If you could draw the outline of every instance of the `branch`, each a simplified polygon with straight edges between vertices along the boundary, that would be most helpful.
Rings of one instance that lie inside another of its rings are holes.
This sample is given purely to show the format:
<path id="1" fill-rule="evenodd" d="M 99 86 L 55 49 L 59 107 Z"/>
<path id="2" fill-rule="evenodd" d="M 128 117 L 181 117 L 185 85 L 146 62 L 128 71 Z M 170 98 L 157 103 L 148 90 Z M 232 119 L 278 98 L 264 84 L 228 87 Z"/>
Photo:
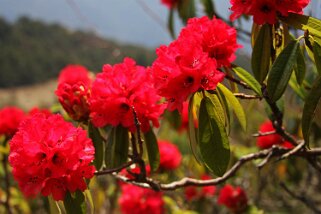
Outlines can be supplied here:
<path id="1" fill-rule="evenodd" d="M 97 176 L 109 174 L 113 174 L 112 173 L 121 171 L 121 170 L 131 166 L 131 165 L 135 163 L 134 161 L 131 161 L 127 163 L 115 168 L 111 169 L 109 169 L 101 171 L 96 171 L 94 174 Z"/>
<path id="2" fill-rule="evenodd" d="M 271 135 L 276 134 L 276 133 L 275 129 L 274 131 L 264 132 L 259 132 L 255 134 L 252 135 L 252 137 L 258 137 Z"/>
<path id="3" fill-rule="evenodd" d="M 239 85 L 246 89 L 248 89 L 252 90 L 252 89 L 249 85 L 244 82 L 240 80 L 236 79 L 233 77 L 227 74 L 225 74 L 225 78 L 233 82 L 234 82 Z"/>
<path id="4" fill-rule="evenodd" d="M 242 93 L 234 93 L 234 96 L 241 99 L 257 99 L 261 100 L 263 98 L 260 96 L 254 95 L 250 95 Z"/>
<path id="5" fill-rule="evenodd" d="M 175 190 L 179 188 L 190 186 L 204 186 L 215 185 L 220 184 L 224 182 L 235 175 L 236 173 L 244 164 L 253 160 L 261 159 L 269 157 L 267 162 L 273 157 L 280 157 L 285 154 L 289 152 L 289 149 L 274 146 L 272 148 L 260 151 L 256 153 L 252 153 L 244 156 L 241 158 L 221 177 L 209 180 L 200 180 L 186 177 L 180 180 L 172 182 L 173 183 L 162 184 L 150 178 L 146 178 L 146 182 L 137 182 L 129 179 L 123 176 L 121 176 L 115 173 L 113 175 L 118 179 L 124 182 L 130 183 L 134 185 L 146 188 L 153 188 L 157 187 L 161 190 Z M 320 148 L 316 148 L 309 150 L 301 150 L 294 153 L 293 152 L 293 156 L 303 157 L 307 159 L 312 157 L 321 155 L 321 146 Z M 295 147 L 293 150 L 297 149 Z"/>

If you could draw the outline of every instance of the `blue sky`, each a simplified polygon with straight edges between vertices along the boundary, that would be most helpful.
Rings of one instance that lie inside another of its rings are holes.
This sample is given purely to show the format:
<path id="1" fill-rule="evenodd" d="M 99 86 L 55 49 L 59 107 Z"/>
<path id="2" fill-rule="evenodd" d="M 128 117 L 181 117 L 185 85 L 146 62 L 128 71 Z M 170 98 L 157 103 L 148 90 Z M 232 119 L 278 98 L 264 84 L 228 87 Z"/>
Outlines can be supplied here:
<path id="1" fill-rule="evenodd" d="M 168 44 L 171 40 L 165 26 L 167 21 L 168 9 L 160 3 L 160 0 L 0 0 L 0 16 L 4 17 L 11 22 L 23 15 L 48 22 L 57 22 L 72 29 L 90 29 L 105 37 L 128 43 L 141 44 L 151 47 L 155 47 L 161 44 Z M 225 12 L 221 15 L 228 17 L 228 1 L 217 0 L 216 5 L 219 10 Z M 181 27 L 180 20 L 176 20 L 177 28 Z"/>

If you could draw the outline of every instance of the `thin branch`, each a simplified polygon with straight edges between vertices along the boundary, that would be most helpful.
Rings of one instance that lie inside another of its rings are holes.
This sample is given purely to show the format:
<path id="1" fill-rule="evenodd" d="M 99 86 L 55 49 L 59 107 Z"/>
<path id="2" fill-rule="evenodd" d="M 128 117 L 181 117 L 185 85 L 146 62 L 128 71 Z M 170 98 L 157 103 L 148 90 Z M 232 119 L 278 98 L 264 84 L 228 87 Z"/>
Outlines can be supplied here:
<path id="1" fill-rule="evenodd" d="M 234 96 L 241 99 L 257 99 L 261 100 L 263 98 L 260 96 L 254 95 L 250 95 L 242 93 L 234 93 Z"/>
<path id="2" fill-rule="evenodd" d="M 271 135 L 276 134 L 276 133 L 275 129 L 274 131 L 264 132 L 259 132 L 255 134 L 252 134 L 252 137 L 258 137 Z"/>
<path id="3" fill-rule="evenodd" d="M 285 191 L 287 193 L 292 197 L 297 200 L 301 202 L 306 205 L 306 207 L 310 209 L 315 213 L 321 214 L 321 212 L 317 207 L 315 203 L 311 200 L 307 198 L 303 195 L 301 194 L 297 194 L 292 191 L 282 182 L 280 185 Z"/>
<path id="4" fill-rule="evenodd" d="M 282 155 L 279 159 L 280 160 L 288 158 L 293 155 L 300 151 L 300 150 L 304 148 L 305 145 L 305 141 L 302 141 L 302 142 L 298 144 L 295 148 L 292 149 L 288 152 Z"/>
<path id="5" fill-rule="evenodd" d="M 249 85 L 242 81 L 234 78 L 234 77 L 231 76 L 226 74 L 225 77 L 227 79 L 233 82 L 234 82 L 239 85 L 246 89 L 248 89 L 252 90 L 252 89 Z"/>
<path id="6" fill-rule="evenodd" d="M 115 172 L 118 172 L 128 167 L 129 167 L 135 163 L 134 161 L 131 161 L 127 163 L 115 168 L 111 169 L 109 169 L 101 171 L 96 171 L 95 174 L 97 176 L 109 174 L 111 174 Z"/>
<path id="7" fill-rule="evenodd" d="M 114 173 L 113 175 L 118 179 L 124 182 L 130 183 L 138 186 L 146 188 L 159 187 L 160 190 L 173 190 L 184 187 L 191 186 L 204 186 L 215 185 L 220 184 L 224 182 L 235 175 L 236 173 L 244 164 L 253 160 L 266 158 L 267 156 L 274 157 L 279 157 L 284 154 L 288 153 L 288 149 L 280 147 L 273 147 L 270 149 L 268 149 L 246 155 L 241 158 L 221 177 L 209 180 L 201 180 L 185 177 L 180 180 L 172 182 L 173 183 L 162 184 L 150 178 L 146 178 L 146 182 L 139 182 L 133 181 L 123 176 L 118 175 Z M 302 150 L 297 152 L 292 155 L 305 158 L 319 156 L 321 155 L 321 148 L 316 148 L 309 150 Z"/>

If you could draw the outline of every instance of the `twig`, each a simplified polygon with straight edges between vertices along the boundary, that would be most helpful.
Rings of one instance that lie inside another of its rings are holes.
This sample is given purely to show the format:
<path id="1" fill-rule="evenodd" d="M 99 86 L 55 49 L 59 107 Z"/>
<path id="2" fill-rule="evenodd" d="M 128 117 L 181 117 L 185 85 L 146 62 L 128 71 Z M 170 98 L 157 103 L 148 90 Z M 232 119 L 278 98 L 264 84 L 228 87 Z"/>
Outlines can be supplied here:
<path id="1" fill-rule="evenodd" d="M 146 178 L 146 182 L 139 182 L 133 181 L 123 176 L 121 176 L 115 173 L 113 175 L 118 179 L 124 182 L 131 183 L 131 184 L 146 188 L 159 187 L 160 190 L 173 190 L 189 186 L 203 186 L 216 185 L 224 182 L 233 176 L 234 176 L 237 171 L 246 163 L 253 160 L 265 158 L 268 156 L 275 157 L 279 157 L 288 152 L 288 150 L 281 147 L 274 147 L 274 148 L 263 150 L 256 153 L 252 153 L 244 156 L 241 158 L 221 177 L 209 180 L 201 180 L 185 177 L 180 180 L 172 182 L 173 183 L 162 184 L 149 178 Z M 305 158 L 319 156 L 321 155 L 321 148 L 316 148 L 309 150 L 301 150 L 292 155 Z"/>
<path id="2" fill-rule="evenodd" d="M 282 155 L 279 159 L 280 160 L 288 158 L 293 155 L 295 154 L 303 148 L 304 148 L 305 144 L 305 141 L 303 141 L 300 143 L 295 147 L 288 152 Z"/>
<path id="3" fill-rule="evenodd" d="M 234 93 L 234 96 L 241 99 L 260 99 L 261 101 L 262 97 L 260 96 L 254 95 L 250 95 L 242 93 Z"/>
<path id="4" fill-rule="evenodd" d="M 292 197 L 303 203 L 310 209 L 315 213 L 321 214 L 321 211 L 320 211 L 312 200 L 310 200 L 301 194 L 296 194 L 292 191 L 282 182 L 281 181 L 280 185 L 285 191 L 287 193 Z"/>
<path id="5" fill-rule="evenodd" d="M 127 162 L 127 163 L 115 168 L 111 169 L 109 169 L 101 171 L 96 171 L 95 174 L 97 176 L 109 174 L 113 174 L 112 173 L 121 171 L 121 170 L 131 166 L 131 165 L 135 163 L 134 161 L 129 161 L 131 162 Z"/>
<path id="6" fill-rule="evenodd" d="M 225 77 L 227 79 L 233 82 L 234 82 L 239 85 L 246 89 L 252 89 L 251 87 L 244 82 L 240 80 L 236 79 L 235 78 L 231 76 L 226 74 Z"/>
<path id="7" fill-rule="evenodd" d="M 264 132 L 259 132 L 255 134 L 252 134 L 252 137 L 258 137 L 271 135 L 276 134 L 276 133 L 275 129 L 274 131 Z"/>

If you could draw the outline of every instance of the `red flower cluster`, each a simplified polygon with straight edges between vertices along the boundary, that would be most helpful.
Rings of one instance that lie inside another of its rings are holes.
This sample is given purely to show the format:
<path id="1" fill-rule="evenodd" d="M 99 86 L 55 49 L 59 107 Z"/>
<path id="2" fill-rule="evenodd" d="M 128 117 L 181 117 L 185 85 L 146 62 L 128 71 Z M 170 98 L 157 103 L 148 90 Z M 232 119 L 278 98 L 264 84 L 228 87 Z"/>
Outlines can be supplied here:
<path id="1" fill-rule="evenodd" d="M 285 148 L 289 148 L 287 149 L 293 148 L 293 146 L 292 144 L 288 142 L 283 140 L 283 139 L 280 135 L 276 134 L 268 134 L 270 135 L 263 136 L 259 136 L 257 139 L 257 146 L 261 149 L 266 149 L 270 148 L 274 145 L 279 145 Z M 275 130 L 271 121 L 266 121 L 260 126 L 259 131 L 260 133 L 264 133 L 271 132 L 275 131 Z"/>
<path id="2" fill-rule="evenodd" d="M 177 146 L 167 141 L 159 141 L 158 143 L 159 147 L 160 157 L 160 163 L 159 168 L 165 170 L 173 170 L 179 167 L 180 163 L 181 165 L 182 156 Z"/>
<path id="3" fill-rule="evenodd" d="M 67 191 L 74 192 L 78 190 L 84 191 L 87 187 L 84 178 L 88 179 L 92 177 L 95 170 L 94 166 L 89 165 L 94 158 L 94 148 L 91 139 L 87 138 L 87 132 L 80 128 L 76 128 L 70 123 L 63 120 L 62 116 L 56 115 L 47 116 L 41 113 L 32 116 L 23 121 L 20 126 L 18 131 L 14 136 L 10 142 L 10 149 L 9 162 L 13 169 L 13 174 L 25 196 L 30 197 L 34 197 L 40 192 L 45 196 L 52 194 L 54 200 L 63 200 Z"/>
<path id="4" fill-rule="evenodd" d="M 205 197 L 211 197 L 215 195 L 216 190 L 216 186 L 205 186 L 203 187 L 199 190 L 197 187 L 193 186 L 188 186 L 190 187 L 186 187 L 184 191 L 185 195 L 185 196 L 188 201 L 195 200 Z M 201 180 L 206 180 L 213 179 L 208 175 L 205 174 L 201 176 Z"/>
<path id="5" fill-rule="evenodd" d="M 104 65 L 103 72 L 97 75 L 92 88 L 92 95 L 90 101 L 91 118 L 94 125 L 100 127 L 107 125 L 116 126 L 120 124 L 132 131 L 136 130 L 134 122 L 133 107 L 141 124 L 141 130 L 144 132 L 148 131 L 150 127 L 150 120 L 156 128 L 160 125 L 158 119 L 164 110 L 164 106 L 160 104 L 157 104 L 161 97 L 157 95 L 153 85 L 149 70 L 141 66 L 137 66 L 134 60 L 126 57 L 122 63 L 112 66 L 108 64 Z"/>
<path id="6" fill-rule="evenodd" d="M 29 109 L 28 115 L 31 116 L 35 115 L 36 114 L 41 113 L 47 116 L 48 117 L 53 114 L 47 109 L 40 109 L 37 107 L 35 107 L 33 108 L 30 110 Z"/>
<path id="7" fill-rule="evenodd" d="M 245 194 L 244 190 L 239 187 L 234 188 L 233 186 L 229 185 L 225 185 L 220 191 L 218 199 L 218 203 L 224 205 L 228 208 L 234 213 L 240 213 L 247 208 L 248 204 L 246 193 Z"/>
<path id="8" fill-rule="evenodd" d="M 172 8 L 173 8 L 178 4 L 179 0 L 161 0 L 162 4 L 166 5 L 167 7 L 171 9 Z"/>
<path id="9" fill-rule="evenodd" d="M 162 193 L 153 191 L 154 190 L 139 187 L 129 184 L 125 184 L 121 186 L 122 193 L 118 201 L 120 206 L 121 212 L 124 214 L 149 214 L 151 213 L 156 214 L 160 214 L 164 213 L 164 202 L 162 198 Z"/>
<path id="10" fill-rule="evenodd" d="M 3 135 L 9 137 L 13 136 L 18 129 L 20 123 L 25 117 L 25 113 L 20 109 L 16 107 L 5 107 L 1 109 L 0 110 L 0 136 Z"/>
<path id="11" fill-rule="evenodd" d="M 58 83 L 58 87 L 55 92 L 57 96 L 59 101 L 65 110 L 73 120 L 80 121 L 84 121 L 88 120 L 89 116 L 89 106 L 88 99 L 90 96 L 91 79 L 90 79 L 88 70 L 84 67 L 79 65 L 68 65 L 62 70 L 59 76 Z"/>
<path id="12" fill-rule="evenodd" d="M 233 21 L 239 17 L 243 14 L 248 15 L 252 15 L 254 18 L 254 22 L 260 25 L 266 23 L 271 24 L 275 24 L 277 21 L 277 17 L 279 14 L 283 16 L 288 16 L 289 12 L 301 14 L 303 13 L 303 9 L 309 4 L 310 0 L 230 0 L 231 5 L 232 5 L 231 9 L 233 12 L 230 18 Z"/>
<path id="13" fill-rule="evenodd" d="M 224 74 L 216 69 L 222 66 L 230 66 L 230 64 L 235 58 L 235 50 L 240 47 L 237 43 L 237 39 L 236 30 L 215 17 L 211 20 L 205 16 L 201 18 L 195 18 L 189 19 L 187 26 L 181 32 L 178 38 L 168 46 L 163 45 L 156 50 L 158 57 L 153 64 L 152 68 L 154 76 L 155 86 L 160 96 L 167 97 L 169 110 L 182 110 L 182 104 L 187 98 L 191 94 L 201 89 L 212 90 L 216 88 L 217 84 L 224 79 Z"/>

